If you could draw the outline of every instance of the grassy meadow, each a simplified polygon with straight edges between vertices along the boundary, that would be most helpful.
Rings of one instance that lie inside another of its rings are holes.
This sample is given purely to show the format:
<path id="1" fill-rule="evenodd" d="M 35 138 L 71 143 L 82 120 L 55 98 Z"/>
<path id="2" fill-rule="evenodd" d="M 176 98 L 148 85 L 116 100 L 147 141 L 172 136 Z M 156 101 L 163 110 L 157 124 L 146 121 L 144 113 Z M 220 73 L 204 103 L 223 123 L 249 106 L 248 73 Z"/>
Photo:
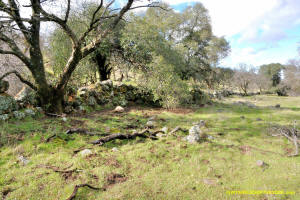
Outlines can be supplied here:
<path id="1" fill-rule="evenodd" d="M 287 157 L 295 148 L 286 138 L 271 136 L 269 128 L 272 124 L 291 125 L 295 119 L 300 123 L 300 97 L 288 97 L 266 96 L 257 96 L 228 98 L 203 107 L 183 108 L 172 110 L 144 107 L 128 107 L 124 113 L 114 113 L 110 107 L 100 108 L 84 114 L 76 114 L 68 116 L 66 122 L 59 118 L 53 118 L 42 116 L 36 119 L 28 118 L 20 121 L 14 120 L 0 123 L 0 159 L 0 199 L 10 200 L 67 199 L 72 193 L 75 185 L 86 183 L 103 190 L 93 190 L 87 187 L 79 188 L 75 199 L 85 200 L 136 199 L 141 200 L 156 199 L 173 200 L 177 199 L 192 200 L 223 200 L 248 199 L 267 200 L 300 199 L 300 157 Z M 195 144 L 189 144 L 183 140 L 187 133 L 177 131 L 176 136 L 171 135 L 158 140 L 139 138 L 135 140 L 116 140 L 101 146 L 93 145 L 89 143 L 102 136 L 90 136 L 78 134 L 66 135 L 66 130 L 73 128 L 84 128 L 97 133 L 131 133 L 135 130 L 142 130 L 151 116 L 156 116 L 156 131 L 166 126 L 171 130 L 177 126 L 187 129 L 200 120 L 205 120 L 206 126 L 203 131 L 214 138 L 206 142 Z M 228 191 L 251 191 L 254 190 L 279 191 L 290 192 L 293 194 L 228 194 Z M 233 102 L 246 101 L 255 104 L 257 108 L 251 108 Z M 89 149 L 94 153 L 85 157 L 77 152 L 83 149 Z M 30 160 L 27 165 L 23 165 L 17 159 L 21 155 Z M 259 159 L 265 162 L 267 166 L 261 167 L 256 164 Z M 46 143 L 46 139 L 54 134 L 58 136 Z M 275 104 L 280 104 L 280 108 L 275 108 Z M 63 173 L 56 169 L 69 172 Z"/>

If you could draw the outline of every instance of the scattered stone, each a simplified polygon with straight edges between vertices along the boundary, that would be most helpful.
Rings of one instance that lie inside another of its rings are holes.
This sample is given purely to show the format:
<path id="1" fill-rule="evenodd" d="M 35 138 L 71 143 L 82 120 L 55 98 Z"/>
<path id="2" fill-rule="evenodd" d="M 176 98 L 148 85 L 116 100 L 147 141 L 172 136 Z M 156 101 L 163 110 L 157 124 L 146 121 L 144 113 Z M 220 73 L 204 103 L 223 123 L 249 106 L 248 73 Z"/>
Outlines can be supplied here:
<path id="1" fill-rule="evenodd" d="M 114 152 L 118 152 L 119 151 L 117 147 L 113 147 L 112 150 Z"/>
<path id="2" fill-rule="evenodd" d="M 280 108 L 282 106 L 280 104 L 276 104 L 275 107 L 276 108 Z"/>
<path id="3" fill-rule="evenodd" d="M 164 127 L 160 130 L 166 134 L 168 133 L 168 127 Z"/>
<path id="4" fill-rule="evenodd" d="M 196 125 L 200 127 L 198 128 L 205 127 L 206 124 L 204 120 L 200 120 L 199 122 L 194 122 L 193 125 Z"/>
<path id="5" fill-rule="evenodd" d="M 40 113 L 44 112 L 43 111 L 42 107 L 36 107 L 36 110 Z"/>
<path id="6" fill-rule="evenodd" d="M 239 102 L 234 102 L 233 105 L 246 106 L 250 108 L 254 108 L 258 107 L 254 104 L 250 102 L 246 101 L 237 101 Z"/>
<path id="7" fill-rule="evenodd" d="M 81 151 L 80 154 L 81 156 L 85 157 L 92 154 L 92 151 L 88 149 L 85 149 Z"/>
<path id="8" fill-rule="evenodd" d="M 262 119 L 261 118 L 257 118 L 256 121 L 262 121 Z"/>
<path id="9" fill-rule="evenodd" d="M 78 107 L 79 111 L 86 112 L 86 110 L 84 106 L 80 106 Z"/>
<path id="10" fill-rule="evenodd" d="M 261 160 L 257 160 L 256 163 L 257 166 L 262 167 L 267 167 L 268 165 L 268 164 Z"/>
<path id="11" fill-rule="evenodd" d="M 1 80 L 0 83 L 0 93 L 5 93 L 9 88 L 9 82 L 4 80 Z"/>
<path id="12" fill-rule="evenodd" d="M 29 116 L 34 117 L 36 114 L 34 110 L 30 109 L 27 109 L 24 111 L 27 116 Z"/>
<path id="13" fill-rule="evenodd" d="M 203 179 L 204 184 L 215 186 L 217 185 L 217 180 L 213 179 L 210 179 L 207 178 Z"/>
<path id="14" fill-rule="evenodd" d="M 167 134 L 159 133 L 155 135 L 159 138 L 162 138 L 167 137 Z"/>
<path id="15" fill-rule="evenodd" d="M 72 113 L 73 109 L 72 106 L 67 106 L 64 108 L 64 112 L 68 114 Z"/>
<path id="16" fill-rule="evenodd" d="M 157 116 L 155 115 L 153 116 L 152 116 L 147 120 L 149 121 L 153 121 L 157 120 Z"/>
<path id="17" fill-rule="evenodd" d="M 21 155 L 22 156 L 18 156 L 18 158 L 19 162 L 20 162 L 24 165 L 26 165 L 31 161 L 29 160 L 23 156 Z"/>
<path id="18" fill-rule="evenodd" d="M 146 124 L 147 127 L 150 128 L 154 128 L 156 125 L 157 124 L 153 121 L 148 121 Z"/>
<path id="19" fill-rule="evenodd" d="M 15 112 L 14 110 L 13 115 L 15 118 L 20 120 L 25 118 L 26 116 L 24 112 L 16 111 Z"/>
<path id="20" fill-rule="evenodd" d="M 200 128 L 205 125 L 204 121 L 202 122 L 197 125 L 192 126 L 189 130 L 189 134 L 186 138 L 186 140 L 190 143 L 195 143 L 199 142 L 204 141 L 207 139 L 207 136 L 204 132 L 203 134 Z"/>
<path id="21" fill-rule="evenodd" d="M 114 113 L 115 112 L 121 113 L 125 111 L 125 109 L 123 107 L 119 106 L 118 106 L 114 109 Z"/>
<path id="22" fill-rule="evenodd" d="M 1 121 L 5 121 L 9 119 L 9 115 L 7 114 L 2 114 L 4 115 L 0 115 L 0 119 Z"/>
<path id="23" fill-rule="evenodd" d="M 210 135 L 209 135 L 208 134 L 207 139 L 212 140 L 216 139 L 212 136 Z"/>

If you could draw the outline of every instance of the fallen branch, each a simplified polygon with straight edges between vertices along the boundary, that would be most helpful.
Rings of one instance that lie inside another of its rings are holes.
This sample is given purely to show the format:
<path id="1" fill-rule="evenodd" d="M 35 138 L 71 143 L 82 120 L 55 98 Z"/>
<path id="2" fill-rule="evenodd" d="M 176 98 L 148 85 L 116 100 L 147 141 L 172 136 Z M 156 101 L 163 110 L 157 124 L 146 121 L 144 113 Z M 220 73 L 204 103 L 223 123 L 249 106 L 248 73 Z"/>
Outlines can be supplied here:
<path id="1" fill-rule="evenodd" d="M 169 134 L 172 135 L 176 135 L 174 134 L 178 131 L 188 132 L 188 130 L 184 129 L 182 129 L 182 128 L 178 126 L 174 128 Z"/>
<path id="2" fill-rule="evenodd" d="M 56 134 L 55 134 L 51 135 L 51 136 L 47 138 L 45 142 L 47 143 L 51 141 L 53 138 L 57 137 L 61 139 L 63 139 L 61 137 Z"/>
<path id="3" fill-rule="evenodd" d="M 72 128 L 74 129 L 70 129 L 66 131 L 66 134 L 72 134 L 76 133 L 92 136 L 96 136 L 94 135 L 102 136 L 106 136 L 109 134 L 102 134 L 91 132 L 85 129 L 77 128 Z"/>
<path id="4" fill-rule="evenodd" d="M 57 167 L 53 166 L 41 165 L 38 166 L 41 167 L 48 169 L 52 169 L 54 172 L 63 173 L 70 173 L 77 172 L 78 170 L 77 168 L 70 170 L 66 170 L 69 168 L 73 166 L 73 164 L 71 164 L 71 165 L 63 169 L 62 170 Z"/>
<path id="5" fill-rule="evenodd" d="M 80 185 L 75 185 L 74 189 L 70 197 L 67 198 L 67 200 L 73 200 L 75 198 L 79 188 L 83 187 L 87 187 L 94 190 L 101 190 L 101 188 L 97 188 L 92 186 L 88 184 L 78 184 Z"/>
<path id="6" fill-rule="evenodd" d="M 297 135 L 298 131 L 296 128 L 296 121 L 294 121 L 294 125 L 293 128 L 288 127 L 284 126 L 274 126 L 271 128 L 277 132 L 278 133 L 279 131 L 279 134 L 272 134 L 272 136 L 283 136 L 285 137 L 294 144 L 295 148 L 295 153 L 288 155 L 290 157 L 298 156 L 299 154 L 299 140 Z"/>
<path id="7" fill-rule="evenodd" d="M 152 132 L 147 129 L 146 129 L 141 132 L 135 132 L 132 134 L 124 134 L 118 133 L 114 134 L 104 137 L 90 143 L 95 145 L 97 145 L 96 144 L 101 146 L 102 145 L 108 142 L 118 139 L 122 140 L 129 139 L 135 139 L 136 137 L 149 138 L 155 140 L 157 139 L 156 135 L 159 133 L 164 133 L 164 132 L 160 130 L 158 131 Z"/>

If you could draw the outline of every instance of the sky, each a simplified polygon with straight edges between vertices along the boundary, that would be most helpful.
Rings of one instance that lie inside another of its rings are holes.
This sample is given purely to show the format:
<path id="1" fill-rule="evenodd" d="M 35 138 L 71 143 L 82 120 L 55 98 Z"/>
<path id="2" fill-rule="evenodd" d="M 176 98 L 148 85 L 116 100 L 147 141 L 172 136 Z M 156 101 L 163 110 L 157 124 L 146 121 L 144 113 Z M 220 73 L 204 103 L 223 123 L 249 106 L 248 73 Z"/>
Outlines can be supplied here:
<path id="1" fill-rule="evenodd" d="M 276 63 L 286 64 L 289 59 L 300 57 L 297 50 L 300 45 L 300 0 L 163 0 L 179 12 L 188 6 L 200 2 L 208 9 L 211 19 L 214 34 L 218 36 L 224 36 L 231 45 L 231 54 L 225 59 L 221 61 L 220 65 L 226 67 L 237 67 L 241 62 L 255 66 L 259 66 L 263 64 Z"/>

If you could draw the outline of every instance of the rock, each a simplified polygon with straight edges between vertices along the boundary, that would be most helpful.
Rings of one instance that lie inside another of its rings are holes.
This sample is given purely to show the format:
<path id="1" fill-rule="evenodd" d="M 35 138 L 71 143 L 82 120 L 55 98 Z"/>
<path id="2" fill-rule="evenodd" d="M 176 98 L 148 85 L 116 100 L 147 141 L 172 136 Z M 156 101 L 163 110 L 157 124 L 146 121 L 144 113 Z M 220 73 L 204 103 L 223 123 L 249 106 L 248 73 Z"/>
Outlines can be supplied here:
<path id="1" fill-rule="evenodd" d="M 36 94 L 36 92 L 27 86 L 24 86 L 19 93 L 14 96 L 14 99 L 19 103 L 25 106 L 28 105 L 37 105 Z"/>
<path id="2" fill-rule="evenodd" d="M 9 115 L 7 114 L 2 114 L 4 115 L 0 115 L 0 121 L 5 121 L 9 119 Z"/>
<path id="3" fill-rule="evenodd" d="M 42 113 L 43 111 L 42 107 L 36 107 L 37 112 Z"/>
<path id="4" fill-rule="evenodd" d="M 189 130 L 189 134 L 186 138 L 186 140 L 190 143 L 195 143 L 199 142 L 204 141 L 207 139 L 207 136 L 204 132 L 203 134 L 200 128 L 203 126 L 204 126 L 204 121 L 203 121 L 197 125 L 192 126 Z"/>
<path id="5" fill-rule="evenodd" d="M 34 117 L 36 114 L 34 110 L 30 109 L 27 109 L 24 111 L 27 116 L 29 116 Z"/>
<path id="6" fill-rule="evenodd" d="M 114 152 L 118 152 L 119 151 L 117 147 L 113 147 L 112 150 Z"/>
<path id="7" fill-rule="evenodd" d="M 212 140 L 216 139 L 212 136 L 210 135 L 209 135 L 208 134 L 207 139 Z"/>
<path id="8" fill-rule="evenodd" d="M 153 121 L 148 121 L 146 124 L 147 127 L 150 128 L 154 128 L 156 125 L 157 124 Z"/>
<path id="9" fill-rule="evenodd" d="M 159 138 L 162 138 L 167 137 L 167 134 L 159 133 L 155 135 Z"/>
<path id="10" fill-rule="evenodd" d="M 67 122 L 67 118 L 66 117 L 62 117 L 62 121 Z"/>
<path id="11" fill-rule="evenodd" d="M 97 101 L 95 97 L 93 96 L 89 96 L 87 100 L 88 105 L 94 107 L 97 105 Z"/>
<path id="12" fill-rule="evenodd" d="M 14 110 L 13 115 L 15 118 L 20 120 L 25 118 L 26 116 L 24 112 L 16 111 L 15 112 Z"/>
<path id="13" fill-rule="evenodd" d="M 114 109 L 114 113 L 115 112 L 121 113 L 125 111 L 125 109 L 123 107 L 119 106 L 118 106 Z"/>
<path id="14" fill-rule="evenodd" d="M 205 123 L 206 124 L 204 120 L 200 120 L 199 122 L 194 122 L 193 125 L 197 125 L 200 127 L 198 128 L 205 127 Z"/>
<path id="15" fill-rule="evenodd" d="M 81 151 L 80 154 L 81 156 L 85 157 L 92 154 L 92 151 L 88 149 L 85 149 Z"/>
<path id="16" fill-rule="evenodd" d="M 239 102 L 234 102 L 233 105 L 246 106 L 250 108 L 256 108 L 257 106 L 256 105 L 252 103 L 247 101 L 243 102 L 244 101 L 237 101 Z"/>
<path id="17" fill-rule="evenodd" d="M 84 106 L 80 106 L 77 108 L 81 111 L 85 112 L 86 110 Z"/>
<path id="18" fill-rule="evenodd" d="M 166 134 L 168 133 L 168 127 L 164 127 L 160 130 Z"/>
<path id="19" fill-rule="evenodd" d="M 64 112 L 68 114 L 72 113 L 73 109 L 72 106 L 67 106 L 64 108 Z"/>
<path id="20" fill-rule="evenodd" d="M 262 119 L 261 118 L 257 118 L 256 121 L 262 121 Z"/>
<path id="21" fill-rule="evenodd" d="M 157 120 L 157 116 L 155 115 L 153 116 L 152 116 L 147 120 L 149 121 L 153 121 Z"/>
<path id="22" fill-rule="evenodd" d="M 256 163 L 257 166 L 262 167 L 268 167 L 269 165 L 263 161 L 261 160 L 257 160 Z"/>
<path id="23" fill-rule="evenodd" d="M 5 93 L 9 88 L 9 82 L 4 80 L 1 80 L 0 83 L 0 93 Z"/>
<path id="24" fill-rule="evenodd" d="M 6 114 L 11 112 L 17 110 L 17 104 L 13 97 L 12 97 L 5 93 L 1 93 L 3 94 L 0 94 L 0 115 L 2 114 Z"/>
<path id="25" fill-rule="evenodd" d="M 113 86 L 113 82 L 110 80 L 104 80 L 106 81 L 102 81 L 98 84 L 100 84 L 103 90 L 108 90 L 112 88 Z"/>
<path id="26" fill-rule="evenodd" d="M 245 119 L 245 116 L 240 116 L 241 119 Z"/>
<path id="27" fill-rule="evenodd" d="M 29 160 L 23 156 L 21 155 L 22 156 L 18 156 L 18 158 L 19 162 L 20 162 L 24 165 L 26 165 L 31 161 Z"/>
<path id="28" fill-rule="evenodd" d="M 208 185 L 211 185 L 216 186 L 217 184 L 217 180 L 213 179 L 209 179 L 205 178 L 204 180 L 203 178 L 203 182 Z"/>
<path id="29" fill-rule="evenodd" d="M 276 108 L 280 108 L 281 107 L 280 104 L 276 104 L 275 107 Z"/>

